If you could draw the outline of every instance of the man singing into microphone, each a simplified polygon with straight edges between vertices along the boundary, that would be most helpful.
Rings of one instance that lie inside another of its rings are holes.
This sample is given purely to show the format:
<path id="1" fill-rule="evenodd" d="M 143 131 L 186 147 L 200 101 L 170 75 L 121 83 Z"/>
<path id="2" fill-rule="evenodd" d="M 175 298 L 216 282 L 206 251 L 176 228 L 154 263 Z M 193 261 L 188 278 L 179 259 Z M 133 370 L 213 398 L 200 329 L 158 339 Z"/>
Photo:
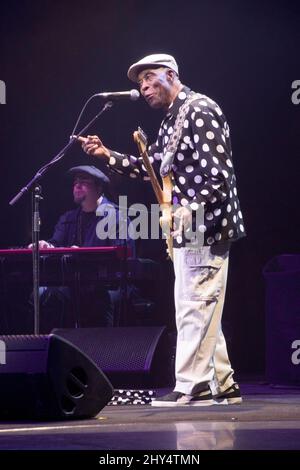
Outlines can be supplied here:
<path id="1" fill-rule="evenodd" d="M 192 91 L 180 82 L 177 61 L 169 54 L 152 54 L 129 66 L 128 77 L 139 85 L 141 93 L 151 108 L 164 109 L 165 115 L 158 133 L 157 141 L 148 148 L 151 162 L 162 176 L 170 175 L 173 183 L 173 204 L 180 204 L 174 214 L 174 218 L 180 219 L 182 228 L 190 226 L 195 212 L 201 207 L 204 212 L 203 222 L 196 228 L 203 236 L 202 246 L 192 247 L 186 243 L 186 238 L 176 230 L 174 238 L 175 301 L 177 333 L 176 365 L 176 382 L 174 391 L 152 402 L 153 406 L 206 406 L 216 403 L 229 404 L 242 402 L 239 386 L 234 380 L 221 325 L 221 319 L 225 295 L 230 244 L 244 235 L 244 226 L 237 193 L 235 176 L 233 166 L 229 128 L 222 110 L 213 100 L 204 95 Z M 118 153 L 105 147 L 97 135 L 79 139 L 86 154 L 105 158 L 109 167 L 133 177 L 139 176 L 143 178 L 147 176 L 139 158 Z"/>

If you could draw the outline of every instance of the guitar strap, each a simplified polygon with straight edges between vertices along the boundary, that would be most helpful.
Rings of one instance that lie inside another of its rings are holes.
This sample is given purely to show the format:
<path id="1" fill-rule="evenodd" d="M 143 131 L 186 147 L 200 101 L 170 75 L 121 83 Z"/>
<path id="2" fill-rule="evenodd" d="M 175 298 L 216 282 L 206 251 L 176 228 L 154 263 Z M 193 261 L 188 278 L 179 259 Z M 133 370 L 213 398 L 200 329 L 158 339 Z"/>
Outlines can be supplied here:
<path id="1" fill-rule="evenodd" d="M 164 178 L 171 173 L 173 163 L 180 139 L 182 135 L 182 131 L 185 119 L 188 112 L 190 104 L 196 99 L 200 99 L 203 95 L 191 91 L 184 102 L 180 107 L 176 117 L 174 128 L 166 147 L 165 148 L 164 155 L 162 159 L 160 170 L 161 177 Z"/>

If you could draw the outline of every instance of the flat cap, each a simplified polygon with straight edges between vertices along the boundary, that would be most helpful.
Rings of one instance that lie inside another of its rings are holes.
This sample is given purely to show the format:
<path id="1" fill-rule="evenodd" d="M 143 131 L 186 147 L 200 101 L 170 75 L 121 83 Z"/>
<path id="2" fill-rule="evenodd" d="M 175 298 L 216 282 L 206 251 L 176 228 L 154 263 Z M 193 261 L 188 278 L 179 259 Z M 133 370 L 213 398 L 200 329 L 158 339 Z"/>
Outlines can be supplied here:
<path id="1" fill-rule="evenodd" d="M 138 76 L 141 71 L 145 69 L 150 68 L 166 67 L 171 69 L 178 74 L 178 66 L 174 57 L 168 54 L 152 54 L 147 56 L 146 56 L 130 66 L 127 73 L 128 78 L 134 82 L 138 82 Z"/>
<path id="2" fill-rule="evenodd" d="M 82 173 L 80 172 L 86 173 L 91 176 L 98 180 L 103 184 L 109 184 L 110 182 L 109 178 L 100 170 L 94 166 L 86 165 L 83 165 L 79 166 L 73 167 L 68 170 L 68 173 L 73 175 L 77 173 Z"/>

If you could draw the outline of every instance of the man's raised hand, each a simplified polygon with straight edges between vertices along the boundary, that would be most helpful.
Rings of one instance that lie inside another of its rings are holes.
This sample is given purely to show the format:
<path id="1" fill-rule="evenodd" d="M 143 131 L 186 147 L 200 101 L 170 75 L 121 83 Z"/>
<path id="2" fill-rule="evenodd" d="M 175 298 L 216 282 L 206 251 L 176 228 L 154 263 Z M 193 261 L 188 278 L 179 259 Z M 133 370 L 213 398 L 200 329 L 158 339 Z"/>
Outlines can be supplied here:
<path id="1" fill-rule="evenodd" d="M 83 151 L 89 155 L 97 157 L 105 157 L 110 158 L 110 151 L 104 146 L 102 142 L 97 135 L 90 136 L 89 134 L 87 137 L 77 137 L 77 140 L 82 143 L 82 147 Z"/>

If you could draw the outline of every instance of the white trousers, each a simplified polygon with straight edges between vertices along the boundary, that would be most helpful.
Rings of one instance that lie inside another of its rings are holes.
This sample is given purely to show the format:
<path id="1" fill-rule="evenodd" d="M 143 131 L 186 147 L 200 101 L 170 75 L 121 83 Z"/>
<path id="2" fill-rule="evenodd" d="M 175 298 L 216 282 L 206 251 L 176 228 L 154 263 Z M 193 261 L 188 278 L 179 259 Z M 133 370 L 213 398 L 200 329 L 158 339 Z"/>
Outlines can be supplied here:
<path id="1" fill-rule="evenodd" d="M 233 374 L 227 351 L 226 343 L 221 326 L 221 320 L 226 288 L 229 252 L 228 247 L 221 249 L 205 246 L 198 248 L 174 248 L 175 292 L 176 323 L 177 329 L 177 343 L 175 367 L 176 383 L 175 390 L 187 394 L 194 394 L 210 386 L 213 394 L 222 392 L 228 388 L 234 383 Z"/>

